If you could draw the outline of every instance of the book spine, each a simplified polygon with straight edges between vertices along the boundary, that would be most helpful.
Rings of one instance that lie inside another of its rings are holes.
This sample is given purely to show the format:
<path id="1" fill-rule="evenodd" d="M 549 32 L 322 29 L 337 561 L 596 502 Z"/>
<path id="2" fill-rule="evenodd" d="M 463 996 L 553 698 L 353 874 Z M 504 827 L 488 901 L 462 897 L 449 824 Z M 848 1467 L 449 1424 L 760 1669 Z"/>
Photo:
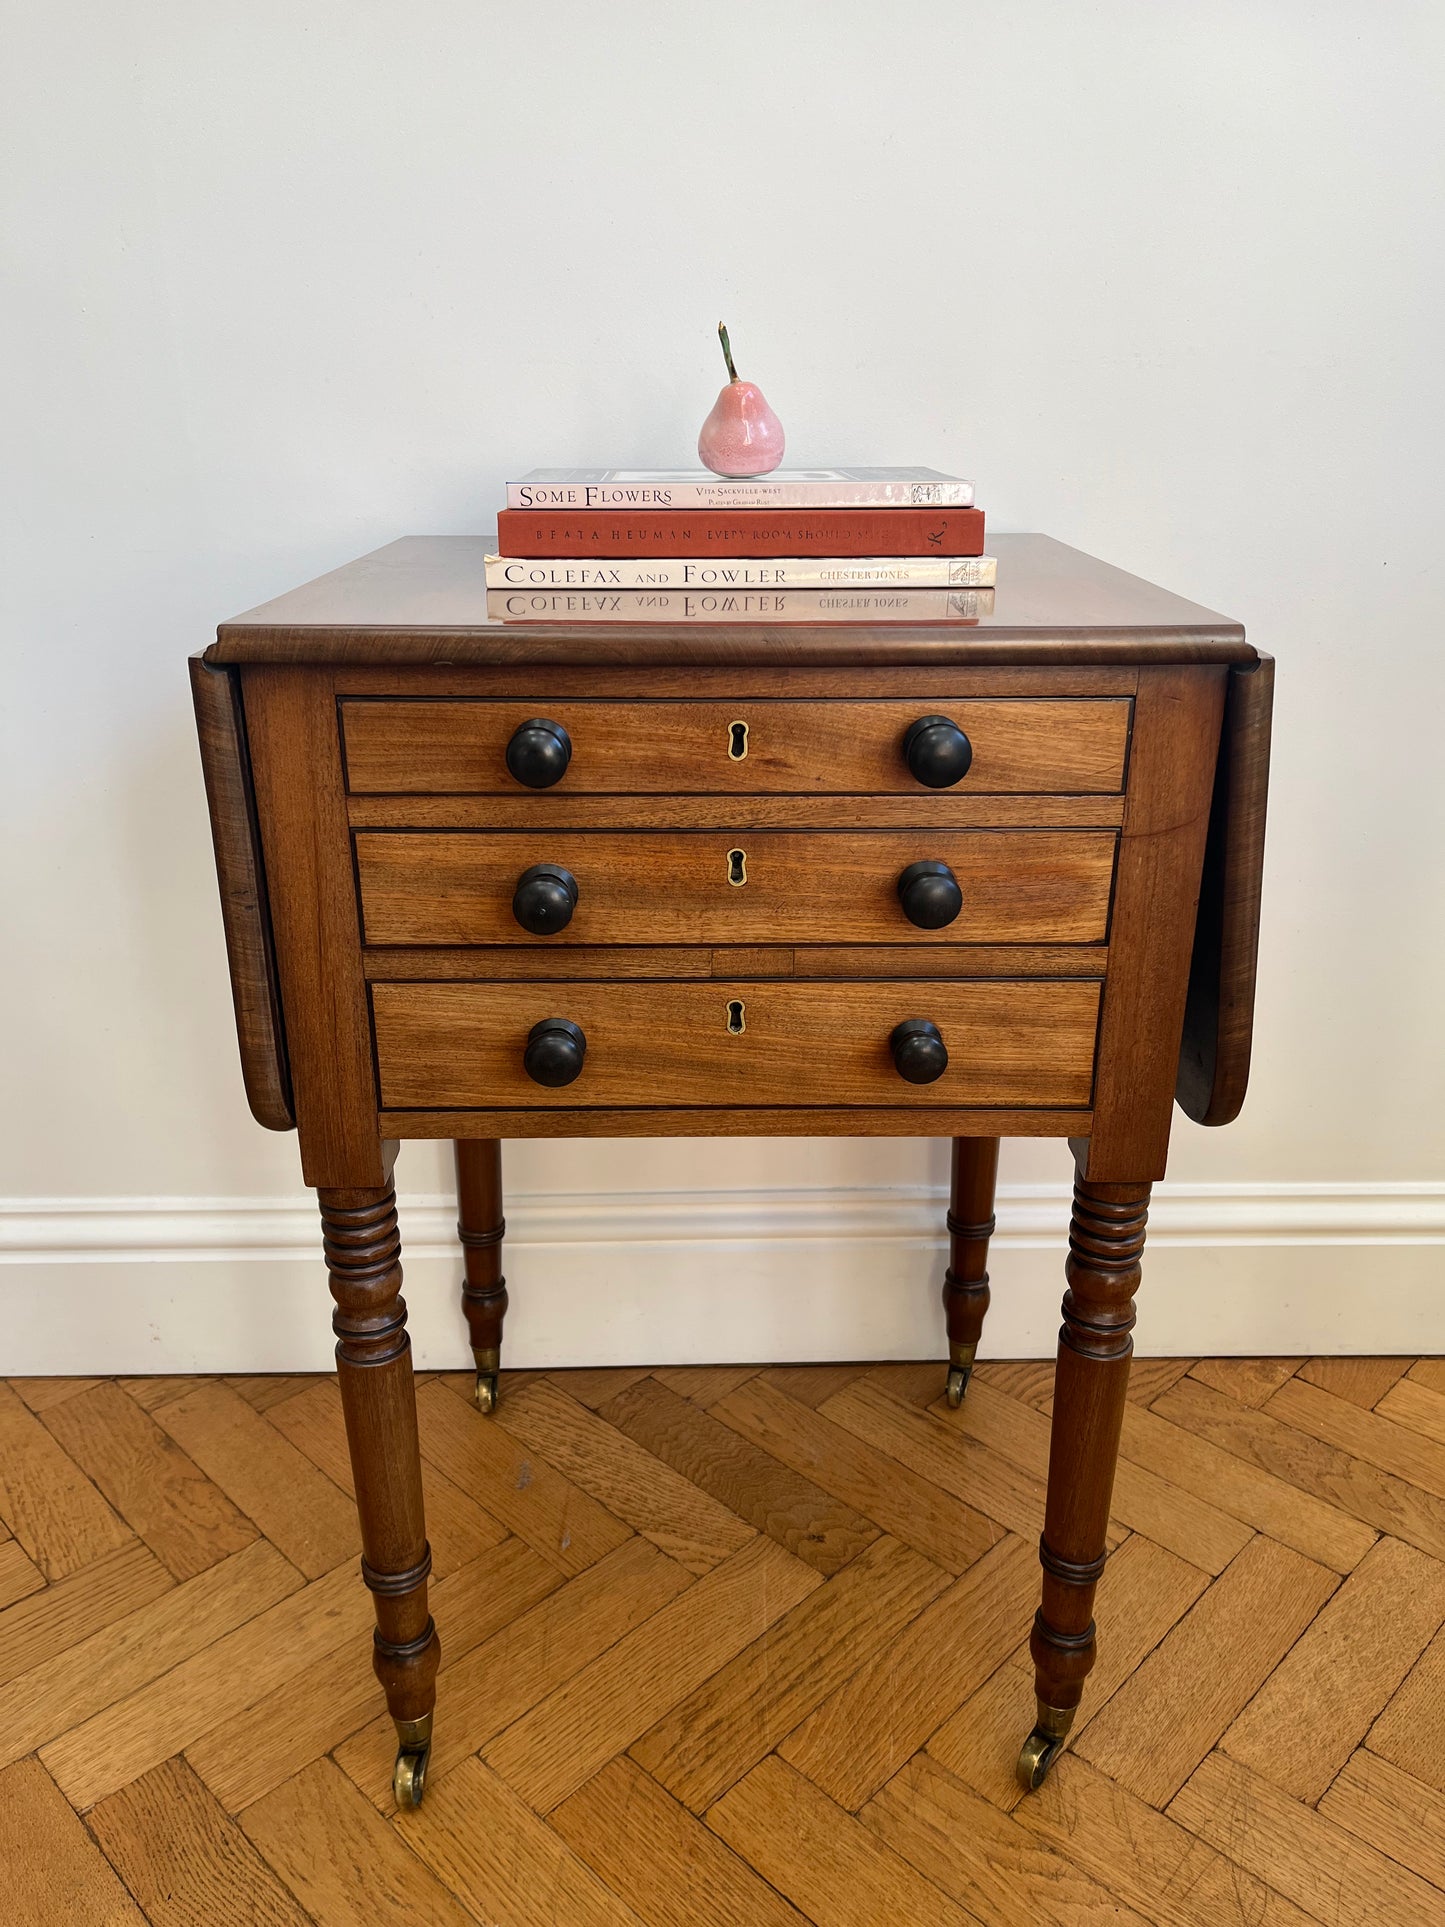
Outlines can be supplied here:
<path id="1" fill-rule="evenodd" d="M 652 557 L 794 558 L 809 554 L 835 558 L 856 557 L 981 556 L 984 544 L 984 517 L 981 509 L 820 510 L 794 513 L 770 511 L 645 511 L 585 516 L 505 509 L 498 515 L 498 548 L 508 558 L 592 559 L 617 556 Z"/>
<path id="2" fill-rule="evenodd" d="M 994 593 L 991 589 L 906 589 L 894 592 L 874 590 L 684 591 L 620 591 L 492 590 L 487 591 L 488 618 L 509 622 L 720 623 L 852 623 L 896 621 L 974 623 L 993 613 Z"/>
<path id="3" fill-rule="evenodd" d="M 768 559 L 608 558 L 526 558 L 487 556 L 485 566 L 487 587 L 574 590 L 800 589 L 847 587 L 992 587 L 996 579 L 996 560 L 991 557 L 797 557 Z"/>
<path id="4" fill-rule="evenodd" d="M 769 508 L 967 507 L 973 505 L 974 491 L 971 482 L 771 482 L 761 478 L 744 480 L 719 479 L 716 483 L 549 483 L 508 483 L 506 506 L 511 509 L 582 512 L 613 511 L 652 506 L 675 510 Z"/>

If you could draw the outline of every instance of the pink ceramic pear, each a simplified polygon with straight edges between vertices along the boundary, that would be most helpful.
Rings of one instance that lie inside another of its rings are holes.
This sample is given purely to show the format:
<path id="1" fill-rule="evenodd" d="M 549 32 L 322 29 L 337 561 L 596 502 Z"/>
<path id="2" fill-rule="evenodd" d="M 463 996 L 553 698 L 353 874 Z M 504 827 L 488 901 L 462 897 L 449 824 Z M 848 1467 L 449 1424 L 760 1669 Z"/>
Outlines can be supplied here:
<path id="1" fill-rule="evenodd" d="M 705 467 L 723 476 L 742 477 L 766 474 L 777 468 L 783 457 L 785 442 L 783 427 L 757 386 L 738 379 L 725 326 L 720 321 L 718 331 L 730 379 L 703 424 L 698 440 L 698 454 Z"/>

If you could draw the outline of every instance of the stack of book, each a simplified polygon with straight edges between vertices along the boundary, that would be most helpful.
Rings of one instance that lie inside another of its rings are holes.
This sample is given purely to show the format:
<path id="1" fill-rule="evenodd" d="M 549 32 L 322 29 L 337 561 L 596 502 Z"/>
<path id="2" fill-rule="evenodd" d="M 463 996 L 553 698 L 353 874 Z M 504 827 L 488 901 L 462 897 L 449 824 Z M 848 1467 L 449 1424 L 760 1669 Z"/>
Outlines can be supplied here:
<path id="1" fill-rule="evenodd" d="M 842 620 L 975 621 L 991 612 L 996 563 L 984 553 L 984 513 L 973 505 L 973 484 L 929 469 L 843 468 L 787 471 L 736 480 L 699 471 L 537 470 L 507 488 L 507 507 L 498 514 L 498 554 L 486 558 L 489 613 L 503 620 L 812 621 Z"/>

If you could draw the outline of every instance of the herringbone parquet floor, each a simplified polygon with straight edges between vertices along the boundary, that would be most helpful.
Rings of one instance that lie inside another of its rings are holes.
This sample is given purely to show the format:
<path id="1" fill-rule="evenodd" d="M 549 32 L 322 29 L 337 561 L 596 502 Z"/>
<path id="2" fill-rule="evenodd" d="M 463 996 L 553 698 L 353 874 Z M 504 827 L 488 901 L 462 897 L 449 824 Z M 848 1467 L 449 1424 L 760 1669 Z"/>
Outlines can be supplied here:
<path id="1" fill-rule="evenodd" d="M 980 1367 L 961 1413 L 947 1411 L 939 1366 L 704 1369 L 511 1375 L 496 1420 L 472 1411 L 467 1378 L 432 1377 L 419 1390 L 442 1659 L 435 1754 L 424 1808 L 398 1817 L 390 1799 L 391 1734 L 368 1663 L 369 1627 L 338 1396 L 328 1379 L 27 1380 L 0 1387 L 0 1913 L 16 1922 L 476 1927 L 963 1927 L 963 1923 L 1169 1922 L 1181 1927 L 1445 1923 L 1445 1362 L 1392 1359 L 1137 1363 L 1115 1501 L 1114 1554 L 1100 1593 L 1100 1658 L 1071 1750 L 1040 1795 L 1019 1797 L 1011 1766 L 1033 1711 L 1024 1640 L 1035 1602 L 1051 1369 L 1033 1364 Z"/>

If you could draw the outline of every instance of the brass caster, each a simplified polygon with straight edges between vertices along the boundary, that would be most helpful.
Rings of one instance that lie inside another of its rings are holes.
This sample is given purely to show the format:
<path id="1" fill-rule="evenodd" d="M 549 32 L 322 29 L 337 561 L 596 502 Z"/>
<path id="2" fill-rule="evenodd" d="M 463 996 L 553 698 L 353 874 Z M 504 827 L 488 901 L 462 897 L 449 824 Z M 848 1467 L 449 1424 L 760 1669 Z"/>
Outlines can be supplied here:
<path id="1" fill-rule="evenodd" d="M 1063 1749 L 1077 1709 L 1052 1706 L 1040 1698 L 1036 1700 L 1037 1722 L 1025 1742 L 1018 1760 L 1016 1772 L 1018 1783 L 1025 1792 L 1034 1792 L 1042 1785 Z"/>
<path id="2" fill-rule="evenodd" d="M 971 1377 L 976 1355 L 976 1342 L 957 1341 L 950 1344 L 950 1355 L 946 1389 L 947 1402 L 950 1408 L 957 1409 L 961 1406 Z"/>
<path id="3" fill-rule="evenodd" d="M 423 1800 L 430 1745 L 418 1751 L 403 1749 L 398 1752 L 393 1773 L 393 1792 L 397 1807 L 404 1809 L 418 1808 Z"/>
<path id="4" fill-rule="evenodd" d="M 499 1392 L 500 1351 L 499 1347 L 472 1348 L 476 1371 L 474 1401 L 479 1411 L 484 1415 L 491 1415 L 497 1408 Z"/>
<path id="5" fill-rule="evenodd" d="M 1062 1738 L 1056 1738 L 1036 1728 L 1026 1739 L 1017 1763 L 1016 1774 L 1018 1783 L 1025 1792 L 1037 1791 L 1043 1784 L 1052 1766 L 1063 1750 L 1065 1742 Z"/>

